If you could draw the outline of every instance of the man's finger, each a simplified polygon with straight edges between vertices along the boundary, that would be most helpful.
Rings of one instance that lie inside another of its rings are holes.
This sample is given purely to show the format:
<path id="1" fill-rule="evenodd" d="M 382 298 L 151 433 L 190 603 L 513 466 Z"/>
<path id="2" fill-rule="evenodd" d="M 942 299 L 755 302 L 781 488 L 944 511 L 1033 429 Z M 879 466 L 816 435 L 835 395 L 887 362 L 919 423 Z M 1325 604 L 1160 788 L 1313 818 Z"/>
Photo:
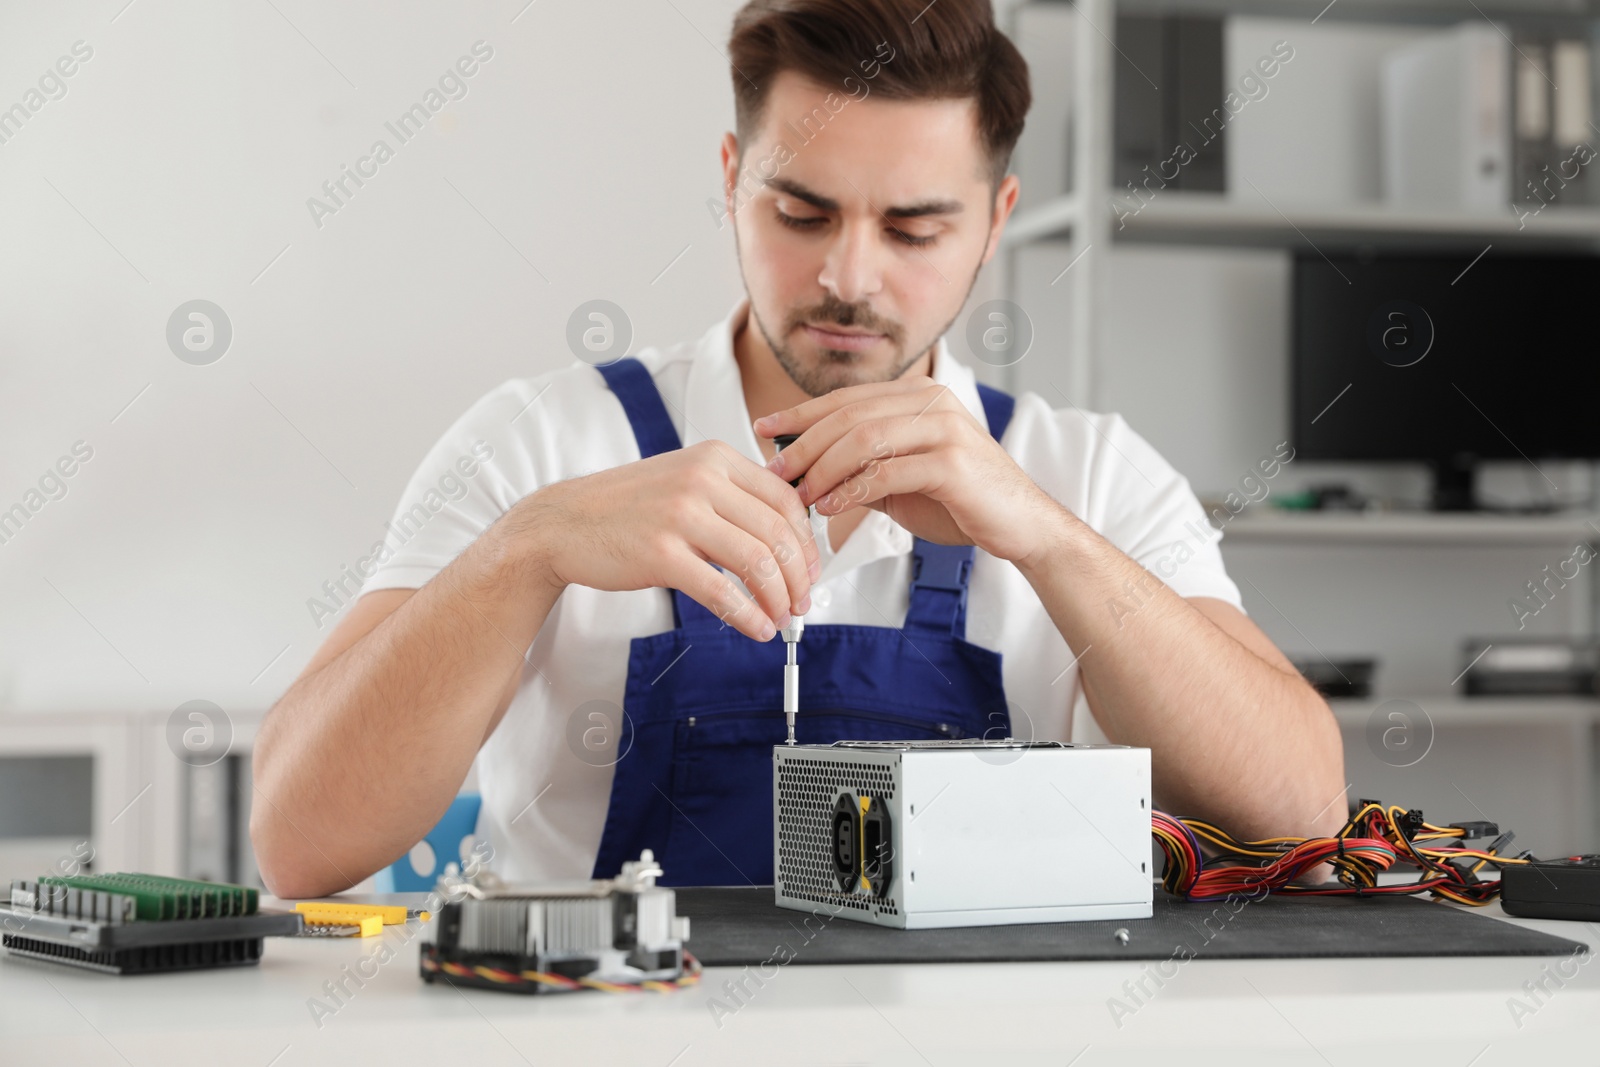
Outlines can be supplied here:
<path id="1" fill-rule="evenodd" d="M 835 389 L 820 397 L 812 398 L 796 406 L 780 410 L 755 421 L 754 426 L 758 435 L 770 438 L 780 434 L 801 433 L 820 420 L 842 407 L 878 396 L 902 394 L 927 387 L 931 380 L 922 375 L 885 382 L 868 383 Z"/>
<path id="2" fill-rule="evenodd" d="M 791 597 L 777 560 L 766 542 L 714 511 L 707 511 L 685 533 L 691 548 L 722 568 L 732 577 L 742 581 L 754 597 L 759 610 L 764 613 L 776 628 L 786 625 L 792 613 Z M 760 575 L 777 575 L 777 580 L 760 580 Z"/>
<path id="3" fill-rule="evenodd" d="M 717 515 L 765 544 L 770 557 L 748 563 L 734 572 L 755 595 L 775 621 L 781 617 L 776 611 L 786 610 L 793 614 L 802 614 L 807 610 L 810 587 L 809 563 L 801 546 L 801 536 L 785 516 L 751 495 L 729 490 L 711 502 Z M 808 521 L 804 526 L 804 537 L 813 540 Z"/>
<path id="4" fill-rule="evenodd" d="M 940 487 L 947 472 L 933 453 L 924 453 L 896 456 L 879 463 L 870 470 L 853 475 L 823 497 L 816 505 L 819 514 L 832 516 L 857 506 L 872 506 L 890 496 L 931 493 Z"/>
<path id="5" fill-rule="evenodd" d="M 754 601 L 744 594 L 730 577 L 707 561 L 697 558 L 686 551 L 677 565 L 671 568 L 668 578 L 672 585 L 706 608 L 722 621 L 755 640 L 768 641 L 777 634 L 773 623 Z"/>
<path id="6" fill-rule="evenodd" d="M 747 458 L 722 441 L 707 442 L 727 466 L 730 483 L 767 505 L 784 517 L 794 531 L 804 557 L 805 570 L 820 569 L 820 551 L 816 545 L 805 506 L 800 501 L 797 490 L 770 470 Z"/>
<path id="7" fill-rule="evenodd" d="M 819 457 L 833 450 L 857 428 L 866 424 L 896 422 L 923 431 L 940 420 L 928 417 L 943 412 L 958 412 L 974 425 L 978 425 L 961 401 L 943 385 L 925 385 L 921 389 L 886 395 L 879 394 L 842 407 L 826 415 L 805 431 L 768 466 L 780 477 L 788 481 L 803 475 L 812 483 L 810 472 Z M 814 495 L 802 501 L 808 503 L 850 472 L 846 470 L 836 471 L 829 485 L 819 488 L 813 483 Z M 869 447 L 886 434 L 885 430 L 867 443 Z M 859 458 L 867 459 L 864 450 Z"/>
<path id="8" fill-rule="evenodd" d="M 930 417 L 915 421 L 902 415 L 864 420 L 845 433 L 812 462 L 798 488 L 802 502 L 808 506 L 816 503 L 852 478 L 872 479 L 883 462 L 893 457 L 930 451 L 951 442 L 953 433 L 960 432 L 941 418 Z"/>
<path id="9" fill-rule="evenodd" d="M 969 410 L 943 385 L 891 397 L 877 397 L 845 407 L 820 420 L 781 454 L 794 453 L 794 459 L 787 459 L 773 472 L 783 478 L 806 477 L 802 485 L 802 501 L 809 504 L 852 473 L 855 466 L 883 454 L 882 442 L 887 439 L 894 451 L 909 451 L 931 444 L 930 430 L 946 436 L 964 428 L 953 419 L 962 419 L 966 427 L 980 426 Z M 816 476 L 812 473 L 823 456 L 832 456 L 834 464 Z M 851 435 L 861 432 L 862 427 L 881 427 L 868 433 L 866 440 L 851 440 Z"/>

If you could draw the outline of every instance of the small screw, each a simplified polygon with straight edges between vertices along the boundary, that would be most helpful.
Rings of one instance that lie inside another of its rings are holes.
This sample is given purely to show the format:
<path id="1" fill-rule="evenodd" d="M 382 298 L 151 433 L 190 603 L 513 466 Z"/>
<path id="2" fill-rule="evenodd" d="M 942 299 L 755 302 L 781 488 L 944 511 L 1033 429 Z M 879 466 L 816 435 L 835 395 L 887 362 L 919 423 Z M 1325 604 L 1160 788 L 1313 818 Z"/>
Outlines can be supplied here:
<path id="1" fill-rule="evenodd" d="M 1114 932 L 1114 937 L 1120 944 L 1125 945 L 1129 943 L 1130 938 L 1129 931 L 1125 928 L 1119 928 Z"/>

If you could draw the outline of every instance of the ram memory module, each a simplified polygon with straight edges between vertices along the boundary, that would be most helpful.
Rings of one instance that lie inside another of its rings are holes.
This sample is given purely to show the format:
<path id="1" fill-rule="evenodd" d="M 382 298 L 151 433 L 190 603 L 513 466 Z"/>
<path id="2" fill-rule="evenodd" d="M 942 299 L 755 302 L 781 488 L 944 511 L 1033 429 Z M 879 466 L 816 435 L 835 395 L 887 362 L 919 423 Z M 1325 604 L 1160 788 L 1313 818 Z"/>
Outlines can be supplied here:
<path id="1" fill-rule="evenodd" d="M 260 910 L 258 890 L 249 887 L 132 873 L 46 876 L 11 882 L 10 904 L 0 905 L 0 944 L 13 954 L 117 974 L 146 973 L 254 964 L 259 960 L 265 936 L 296 935 L 303 923 L 296 913 Z"/>

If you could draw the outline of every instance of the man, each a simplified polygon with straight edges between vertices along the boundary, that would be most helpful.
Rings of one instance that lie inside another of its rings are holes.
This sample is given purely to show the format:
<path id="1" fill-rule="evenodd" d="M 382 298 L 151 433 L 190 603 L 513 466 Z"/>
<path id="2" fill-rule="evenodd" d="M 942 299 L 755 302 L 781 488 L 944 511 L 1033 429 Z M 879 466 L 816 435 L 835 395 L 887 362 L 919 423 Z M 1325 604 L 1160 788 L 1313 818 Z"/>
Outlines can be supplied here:
<path id="1" fill-rule="evenodd" d="M 1244 613 L 1189 484 L 1121 421 L 983 389 L 941 340 L 996 247 L 1019 191 L 1007 165 L 1030 101 L 1026 67 L 981 0 L 754 0 L 736 16 L 730 47 L 738 129 L 721 144 L 727 203 L 748 298 L 699 341 L 596 367 L 582 363 L 490 392 L 444 435 L 409 487 L 394 524 L 408 534 L 266 720 L 256 745 L 252 834 L 265 883 L 281 896 L 315 896 L 346 887 L 405 854 L 443 812 L 476 759 L 494 862 L 511 879 L 606 876 L 643 847 L 654 848 L 672 885 L 771 882 L 771 745 L 783 741 L 781 629 L 803 614 L 799 740 L 992 736 L 1069 739 L 1078 690 L 1110 741 L 1151 748 L 1156 805 L 1213 820 L 1241 837 L 1330 834 L 1344 822 L 1342 740 L 1328 708 Z M 453 506 L 407 524 L 425 493 L 451 465 L 470 478 Z M 800 435 L 778 455 L 775 436 Z"/>

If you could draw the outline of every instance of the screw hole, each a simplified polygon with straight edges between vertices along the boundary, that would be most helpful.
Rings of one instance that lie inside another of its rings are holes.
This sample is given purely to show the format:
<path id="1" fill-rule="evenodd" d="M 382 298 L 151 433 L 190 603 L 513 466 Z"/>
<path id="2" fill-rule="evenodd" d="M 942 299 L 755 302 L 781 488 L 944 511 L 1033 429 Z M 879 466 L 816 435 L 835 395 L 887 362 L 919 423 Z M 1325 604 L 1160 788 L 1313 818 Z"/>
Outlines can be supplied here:
<path id="1" fill-rule="evenodd" d="M 1139 802 L 1142 810 L 1145 806 L 1145 800 L 1142 796 Z"/>

